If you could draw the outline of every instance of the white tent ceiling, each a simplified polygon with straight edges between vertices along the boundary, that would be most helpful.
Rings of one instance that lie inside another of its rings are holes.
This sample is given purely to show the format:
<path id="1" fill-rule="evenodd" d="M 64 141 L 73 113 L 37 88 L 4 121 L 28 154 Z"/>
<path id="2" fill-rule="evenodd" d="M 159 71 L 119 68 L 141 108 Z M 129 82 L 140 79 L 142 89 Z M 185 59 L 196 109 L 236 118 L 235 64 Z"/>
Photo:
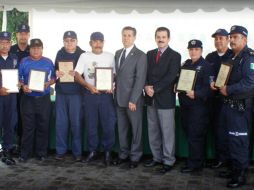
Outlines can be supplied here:
<path id="1" fill-rule="evenodd" d="M 254 10 L 254 1 L 250 0 L 232 0 L 228 1 L 224 0 L 164 0 L 45 0 L 41 1 L 33 0 L 0 0 L 0 5 L 2 9 L 9 10 L 16 8 L 23 11 L 28 11 L 33 8 L 40 11 L 45 10 L 53 9 L 60 12 L 65 12 L 70 10 L 74 10 L 77 12 L 89 12 L 93 10 L 97 12 L 109 12 L 113 10 L 118 13 L 129 13 L 135 10 L 140 13 L 147 13 L 152 12 L 156 10 L 163 13 L 167 13 L 175 11 L 177 9 L 183 12 L 194 12 L 200 9 L 206 12 L 213 12 L 222 9 L 229 11 L 239 11 L 248 8 Z"/>

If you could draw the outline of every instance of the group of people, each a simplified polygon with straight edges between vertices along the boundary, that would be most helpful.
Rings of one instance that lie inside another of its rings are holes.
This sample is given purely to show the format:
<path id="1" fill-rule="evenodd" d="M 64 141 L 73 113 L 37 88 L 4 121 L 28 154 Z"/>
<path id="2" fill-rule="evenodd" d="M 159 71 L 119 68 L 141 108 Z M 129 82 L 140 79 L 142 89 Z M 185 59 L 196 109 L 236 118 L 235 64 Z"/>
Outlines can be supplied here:
<path id="1" fill-rule="evenodd" d="M 232 188 L 241 186 L 245 184 L 245 174 L 249 164 L 249 147 L 248 130 L 251 124 L 252 102 L 254 95 L 254 53 L 247 45 L 248 30 L 244 27 L 236 25 L 232 26 L 229 33 L 224 29 L 219 29 L 212 35 L 216 50 L 203 58 L 202 54 L 203 46 L 201 41 L 197 39 L 190 40 L 187 47 L 190 58 L 181 65 L 181 55 L 169 47 L 170 37 L 170 30 L 165 27 L 158 27 L 155 32 L 155 40 L 157 47 L 146 54 L 135 46 L 137 32 L 135 28 L 127 26 L 121 30 L 123 47 L 114 54 L 103 51 L 104 41 L 104 35 L 100 32 L 93 32 L 90 37 L 91 51 L 86 52 L 78 46 L 77 34 L 73 31 L 66 31 L 63 36 L 63 47 L 57 52 L 55 63 L 43 56 L 43 42 L 39 39 L 33 39 L 28 43 L 30 29 L 28 25 L 22 23 L 16 31 L 17 43 L 11 47 L 11 34 L 7 32 L 0 32 L 0 69 L 18 69 L 20 93 L 18 95 L 11 93 L 0 82 L 0 122 L 3 129 L 2 137 L 3 156 L 2 161 L 8 164 L 16 164 L 11 153 L 13 146 L 14 130 L 18 131 L 20 144 L 20 162 L 26 162 L 33 154 L 40 160 L 45 160 L 47 152 L 50 111 L 50 85 L 55 84 L 56 98 L 55 102 L 56 118 L 55 124 L 56 130 L 56 159 L 60 161 L 65 159 L 68 148 L 68 133 L 69 127 L 72 135 L 72 152 L 75 161 L 82 161 L 89 163 L 97 158 L 99 144 L 98 125 L 102 128 L 101 142 L 104 150 L 104 165 L 120 165 L 128 161 L 130 168 L 137 168 L 142 155 L 142 132 L 143 106 L 147 105 L 148 134 L 150 146 L 153 158 L 145 163 L 144 167 L 153 167 L 157 165 L 162 165 L 160 172 L 164 174 L 172 169 L 176 160 L 175 155 L 175 124 L 176 88 L 181 69 L 188 69 L 196 71 L 196 79 L 192 89 L 178 92 L 182 125 L 186 132 L 189 154 L 185 167 L 181 169 L 182 174 L 201 170 L 204 164 L 206 132 L 209 125 L 214 129 L 216 137 L 216 156 L 217 162 L 211 167 L 216 168 L 227 165 L 229 172 L 221 172 L 219 176 L 231 178 L 227 185 Z M 114 77 L 114 88 L 103 91 L 97 89 L 95 85 L 95 71 L 96 67 L 112 68 Z M 29 89 L 29 78 L 32 69 L 46 72 L 44 91 L 36 91 Z M 227 83 L 219 88 L 214 85 L 222 63 L 228 63 L 232 68 Z M 83 116 L 84 117 L 88 140 L 88 156 L 82 160 L 81 133 Z M 115 143 L 115 131 L 116 123 L 118 128 L 119 150 L 117 159 L 113 160 L 111 154 L 112 149 Z M 71 63 L 73 68 L 66 73 L 60 69 L 60 62 Z M 61 78 L 67 75 L 74 78 L 73 82 L 62 82 Z M 131 130 L 131 141 L 128 137 Z"/>

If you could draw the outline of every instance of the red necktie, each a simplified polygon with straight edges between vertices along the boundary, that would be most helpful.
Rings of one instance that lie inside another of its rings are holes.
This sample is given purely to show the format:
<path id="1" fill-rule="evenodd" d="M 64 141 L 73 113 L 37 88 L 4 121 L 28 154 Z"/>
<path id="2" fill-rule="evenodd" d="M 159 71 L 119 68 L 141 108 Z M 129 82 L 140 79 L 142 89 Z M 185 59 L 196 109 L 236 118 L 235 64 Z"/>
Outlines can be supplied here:
<path id="1" fill-rule="evenodd" d="M 161 52 L 162 51 L 158 50 L 156 56 L 155 63 L 157 64 L 160 58 Z"/>

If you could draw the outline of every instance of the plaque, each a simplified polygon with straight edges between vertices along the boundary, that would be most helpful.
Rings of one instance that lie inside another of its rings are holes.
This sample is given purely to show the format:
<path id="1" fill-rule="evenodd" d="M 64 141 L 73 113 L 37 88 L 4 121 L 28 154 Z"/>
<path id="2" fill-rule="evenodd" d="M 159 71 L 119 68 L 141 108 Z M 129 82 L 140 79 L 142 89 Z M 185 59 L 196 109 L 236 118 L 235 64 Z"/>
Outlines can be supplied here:
<path id="1" fill-rule="evenodd" d="M 6 88 L 8 93 L 17 93 L 19 92 L 18 85 L 18 70 L 16 69 L 3 69 L 1 70 L 2 78 L 2 87 L 5 87 Z"/>
<path id="2" fill-rule="evenodd" d="M 68 73 L 74 69 L 74 65 L 73 62 L 69 61 L 59 61 L 58 63 L 59 71 L 63 72 L 65 74 L 60 78 L 60 82 L 74 82 L 74 76 L 72 76 Z"/>
<path id="3" fill-rule="evenodd" d="M 111 67 L 95 67 L 95 86 L 97 90 L 102 91 L 108 91 L 113 90 L 113 68 Z"/>
<path id="4" fill-rule="evenodd" d="M 220 67 L 219 72 L 216 79 L 215 86 L 217 88 L 221 88 L 221 87 L 226 85 L 228 81 L 232 68 L 232 65 L 227 63 L 222 63 Z"/>
<path id="5" fill-rule="evenodd" d="M 187 69 L 181 69 L 180 76 L 177 84 L 176 91 L 180 92 L 184 92 L 193 90 L 194 88 L 195 83 L 196 79 L 196 72 L 195 70 Z"/>
<path id="6" fill-rule="evenodd" d="M 33 91 L 42 92 L 44 92 L 45 86 L 46 71 L 36 70 L 32 69 L 31 71 L 30 69 L 28 84 L 28 88 Z"/>

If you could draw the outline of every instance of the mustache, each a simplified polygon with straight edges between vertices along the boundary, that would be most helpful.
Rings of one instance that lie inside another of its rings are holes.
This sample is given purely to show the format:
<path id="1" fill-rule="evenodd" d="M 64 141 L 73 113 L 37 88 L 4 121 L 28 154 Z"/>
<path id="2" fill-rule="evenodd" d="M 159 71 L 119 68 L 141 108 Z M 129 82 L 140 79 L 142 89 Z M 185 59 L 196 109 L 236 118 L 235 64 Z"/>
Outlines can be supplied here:
<path id="1" fill-rule="evenodd" d="M 165 43 L 163 41 L 159 41 L 158 43 Z"/>

